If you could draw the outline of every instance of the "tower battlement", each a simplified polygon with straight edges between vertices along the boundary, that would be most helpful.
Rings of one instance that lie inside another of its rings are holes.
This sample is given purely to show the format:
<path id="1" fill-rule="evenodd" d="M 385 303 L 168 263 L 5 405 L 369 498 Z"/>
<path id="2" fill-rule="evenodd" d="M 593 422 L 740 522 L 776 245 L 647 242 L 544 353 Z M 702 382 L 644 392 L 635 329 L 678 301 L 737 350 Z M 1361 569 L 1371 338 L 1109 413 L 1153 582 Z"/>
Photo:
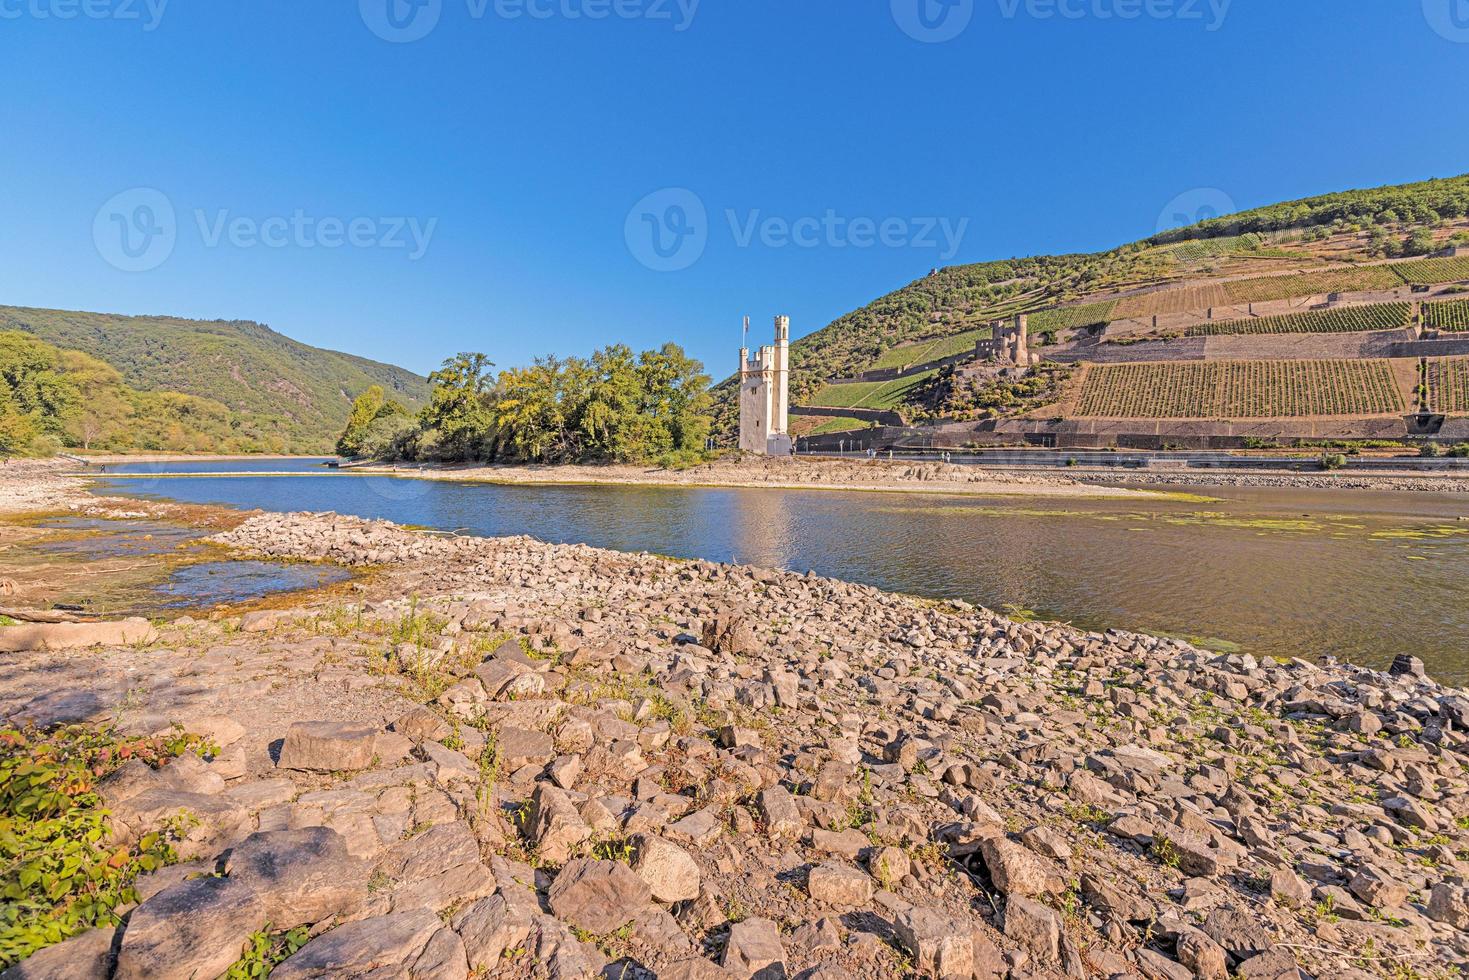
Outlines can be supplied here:
<path id="1" fill-rule="evenodd" d="M 788 353 L 790 317 L 780 316 L 775 318 L 775 344 L 760 346 L 752 355 L 748 347 L 740 350 L 740 429 L 739 448 L 747 452 L 770 455 L 789 455 L 791 443 L 788 433 L 789 383 Z"/>

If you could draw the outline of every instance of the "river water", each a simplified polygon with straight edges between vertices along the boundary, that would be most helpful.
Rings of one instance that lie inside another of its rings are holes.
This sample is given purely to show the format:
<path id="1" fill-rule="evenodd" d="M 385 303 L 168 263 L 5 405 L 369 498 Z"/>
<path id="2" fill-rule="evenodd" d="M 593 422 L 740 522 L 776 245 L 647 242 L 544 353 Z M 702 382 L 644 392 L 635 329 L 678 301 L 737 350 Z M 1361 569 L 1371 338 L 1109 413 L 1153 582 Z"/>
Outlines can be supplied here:
<path id="1" fill-rule="evenodd" d="M 1443 681 L 1469 682 L 1469 495 L 1343 491 L 1200 488 L 1214 502 L 947 497 L 919 494 L 648 487 L 504 486 L 326 473 L 317 464 L 273 462 L 252 464 L 256 470 L 298 470 L 300 475 L 102 479 L 99 491 L 270 510 L 330 511 L 486 535 L 526 534 L 545 540 L 807 571 L 928 597 L 961 598 L 994 608 L 1024 610 L 1087 628 L 1119 627 L 1189 637 L 1217 648 L 1316 659 L 1327 655 L 1382 668 L 1398 653 L 1418 654 Z M 241 469 L 235 464 L 191 464 L 197 470 Z"/>

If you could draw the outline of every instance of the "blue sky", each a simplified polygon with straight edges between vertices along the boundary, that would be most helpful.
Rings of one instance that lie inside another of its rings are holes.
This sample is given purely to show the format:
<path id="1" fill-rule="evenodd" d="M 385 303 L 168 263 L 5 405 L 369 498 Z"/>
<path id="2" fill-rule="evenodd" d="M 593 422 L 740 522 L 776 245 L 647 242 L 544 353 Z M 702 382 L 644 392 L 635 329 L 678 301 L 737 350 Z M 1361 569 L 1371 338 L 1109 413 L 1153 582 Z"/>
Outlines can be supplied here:
<path id="1" fill-rule="evenodd" d="M 427 370 L 456 350 L 484 350 L 503 366 L 623 341 L 641 349 L 676 339 L 723 377 L 734 367 L 741 315 L 751 314 L 762 342 L 774 313 L 790 313 L 799 336 L 939 266 L 1026 254 L 1101 249 L 1153 233 L 1162 214 L 1234 201 L 1241 208 L 1314 193 L 1469 172 L 1469 0 L 563 0 L 392 0 L 0 0 L 0 304 L 259 320 L 301 340 Z"/>

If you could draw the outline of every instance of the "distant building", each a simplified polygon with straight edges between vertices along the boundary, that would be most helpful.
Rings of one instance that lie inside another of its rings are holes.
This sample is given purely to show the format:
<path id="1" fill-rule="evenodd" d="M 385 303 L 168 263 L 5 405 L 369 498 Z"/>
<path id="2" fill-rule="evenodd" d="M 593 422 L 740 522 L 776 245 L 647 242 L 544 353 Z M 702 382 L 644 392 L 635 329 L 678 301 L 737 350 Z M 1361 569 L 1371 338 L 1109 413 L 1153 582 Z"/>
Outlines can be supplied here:
<path id="1" fill-rule="evenodd" d="M 997 323 L 993 326 L 991 338 L 977 341 L 975 350 L 977 358 L 982 361 L 993 361 L 1028 369 L 1034 362 L 1028 347 L 1028 317 L 1021 313 L 1010 323 Z"/>
<path id="2" fill-rule="evenodd" d="M 751 357 L 748 347 L 740 350 L 740 429 L 739 448 L 746 452 L 770 455 L 790 455 L 791 440 L 788 434 L 789 382 L 788 348 L 789 344 L 789 317 L 779 315 L 775 320 L 775 344 L 760 347 L 755 356 Z"/>

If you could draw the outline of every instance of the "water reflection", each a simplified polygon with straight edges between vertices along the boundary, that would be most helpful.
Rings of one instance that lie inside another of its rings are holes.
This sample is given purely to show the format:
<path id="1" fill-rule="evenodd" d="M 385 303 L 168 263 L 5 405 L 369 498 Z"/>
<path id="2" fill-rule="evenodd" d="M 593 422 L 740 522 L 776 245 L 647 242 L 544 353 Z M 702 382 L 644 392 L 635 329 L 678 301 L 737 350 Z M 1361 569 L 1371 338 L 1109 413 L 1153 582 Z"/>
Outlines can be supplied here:
<path id="1" fill-rule="evenodd" d="M 807 571 L 918 595 L 962 598 L 996 608 L 1014 605 L 1091 629 L 1114 626 L 1226 641 L 1262 654 L 1315 658 L 1327 654 L 1383 667 L 1400 651 L 1423 657 L 1443 679 L 1469 680 L 1469 499 L 1463 495 L 1214 489 L 1217 503 L 952 498 L 909 494 L 855 494 L 817 491 L 573 486 L 508 486 L 344 476 L 161 479 L 146 492 L 186 501 L 281 510 L 327 510 L 490 535 L 528 534 L 541 539 Z M 139 491 L 120 479 L 105 486 L 107 493 Z"/>

